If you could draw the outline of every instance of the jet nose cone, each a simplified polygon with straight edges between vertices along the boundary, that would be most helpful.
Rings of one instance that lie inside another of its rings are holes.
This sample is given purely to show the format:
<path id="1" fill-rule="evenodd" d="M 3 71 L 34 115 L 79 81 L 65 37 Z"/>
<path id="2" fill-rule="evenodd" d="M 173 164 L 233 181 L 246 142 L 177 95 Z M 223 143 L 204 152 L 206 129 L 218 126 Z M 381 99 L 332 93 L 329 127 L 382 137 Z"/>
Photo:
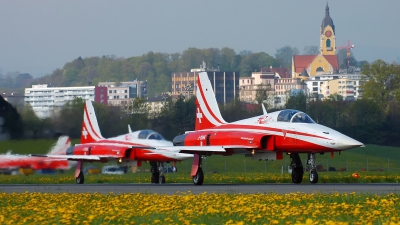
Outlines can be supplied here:
<path id="1" fill-rule="evenodd" d="M 341 150 L 345 150 L 359 147 L 364 146 L 363 143 L 360 142 L 356 140 L 346 136 L 338 140 L 338 143 L 337 141 L 338 146 Z"/>

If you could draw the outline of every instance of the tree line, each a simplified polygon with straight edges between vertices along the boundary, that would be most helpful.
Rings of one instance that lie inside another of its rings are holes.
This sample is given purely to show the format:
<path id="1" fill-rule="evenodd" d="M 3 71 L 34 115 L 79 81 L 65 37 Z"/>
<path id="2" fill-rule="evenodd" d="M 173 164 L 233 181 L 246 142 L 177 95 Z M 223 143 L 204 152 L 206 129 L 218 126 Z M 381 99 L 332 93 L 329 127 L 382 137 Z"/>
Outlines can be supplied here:
<path id="1" fill-rule="evenodd" d="M 278 50 L 274 57 L 262 52 L 258 53 L 243 51 L 238 54 L 232 49 L 228 48 L 216 49 L 202 49 L 190 48 L 182 53 L 167 54 L 150 52 L 139 57 L 132 57 L 127 59 L 110 56 L 83 58 L 79 57 L 51 74 L 36 80 L 35 83 L 47 83 L 53 86 L 69 86 L 86 85 L 90 82 L 94 85 L 100 81 L 118 81 L 138 79 L 148 81 L 149 96 L 170 90 L 170 75 L 177 71 L 188 71 L 192 68 L 197 68 L 200 61 L 206 61 L 209 67 L 218 67 L 222 70 L 229 71 L 240 71 L 242 76 L 250 76 L 251 72 L 258 70 L 262 67 L 290 67 L 289 63 L 293 53 L 298 53 L 298 49 L 286 46 Z M 290 97 L 285 107 L 298 109 L 307 113 L 318 123 L 329 126 L 365 143 L 369 143 L 389 145 L 399 145 L 400 135 L 397 128 L 399 122 L 400 80 L 399 67 L 395 63 L 387 64 L 380 59 L 370 64 L 362 60 L 363 69 L 362 74 L 369 76 L 362 87 L 364 99 L 353 102 L 342 102 L 340 96 L 333 95 L 330 100 L 320 101 L 312 101 L 306 96 L 298 95 Z M 176 102 L 167 98 L 161 111 L 157 114 L 149 115 L 145 110 L 140 110 L 130 114 L 123 113 L 120 108 L 95 104 L 96 111 L 104 137 L 110 137 L 127 132 L 127 124 L 131 125 L 133 129 L 153 129 L 163 134 L 166 138 L 171 140 L 174 136 L 194 129 L 195 107 L 194 99 L 184 99 L 182 95 Z M 55 135 L 64 134 L 69 135 L 74 138 L 79 138 L 80 134 L 83 106 L 83 101 L 76 99 L 63 107 L 54 117 L 42 119 L 36 117 L 29 105 L 15 109 L 5 101 L 0 102 L 8 107 L 0 107 L 0 133 L 5 134 L 11 139 L 51 137 Z M 261 105 L 253 110 L 244 108 L 242 103 L 236 100 L 226 105 L 220 106 L 222 114 L 227 121 L 231 121 L 261 114 Z M 135 99 L 131 107 L 143 107 L 145 99 Z M 315 54 L 315 48 L 305 48 L 305 54 Z"/>
<path id="2" fill-rule="evenodd" d="M 332 128 L 366 144 L 373 144 L 393 146 L 400 146 L 400 67 L 395 64 L 389 64 L 377 59 L 374 63 L 364 65 L 363 72 L 367 77 L 362 84 L 363 98 L 355 101 L 343 101 L 343 97 L 337 94 L 332 95 L 326 100 L 320 100 L 306 95 L 301 92 L 294 96 L 290 96 L 284 108 L 298 109 L 310 115 L 315 122 Z M 182 94 L 175 101 L 170 97 L 166 98 L 160 111 L 151 113 L 147 110 L 146 99 L 137 98 L 129 105 L 130 109 L 126 111 L 119 107 L 102 105 L 98 103 L 93 103 L 103 137 L 111 137 L 128 132 L 128 123 L 133 130 L 152 129 L 159 132 L 168 140 L 172 140 L 175 136 L 194 129 L 196 108 L 194 96 L 187 100 Z M 25 107 L 23 111 L 19 112 L 4 101 L 0 101 L 3 109 L 0 114 L 4 121 L 1 127 L 3 134 L 7 133 L 11 139 L 32 138 L 42 138 L 51 137 L 63 134 L 76 138 L 80 138 L 84 103 L 83 99 L 76 99 L 63 106 L 59 113 L 55 113 L 53 117 L 42 119 L 37 118 L 30 106 Z M 254 107 L 247 107 L 237 99 L 225 105 L 220 105 L 221 113 L 227 122 L 230 122 L 262 114 L 261 105 Z"/>
<path id="3" fill-rule="evenodd" d="M 0 88 L 7 91 L 13 89 L 23 94 L 23 88 L 30 87 L 31 84 L 46 84 L 58 87 L 97 85 L 99 82 L 110 81 L 116 82 L 138 80 L 147 80 L 147 88 L 149 97 L 157 96 L 164 92 L 171 91 L 171 74 L 177 72 L 186 72 L 193 68 L 198 68 L 204 60 L 209 68 L 220 68 L 221 71 L 232 71 L 239 72 L 240 76 L 251 76 L 251 72 L 258 71 L 263 67 L 280 67 L 287 68 L 291 71 L 292 56 L 300 54 L 298 48 L 287 45 L 276 50 L 276 53 L 272 56 L 264 52 L 260 52 L 242 51 L 238 53 L 232 49 L 227 47 L 219 49 L 215 48 L 200 49 L 196 48 L 189 48 L 181 53 L 156 53 L 151 51 L 143 55 L 127 58 L 123 58 L 112 55 L 106 55 L 99 57 L 89 57 L 85 58 L 79 57 L 65 64 L 62 68 L 54 70 L 52 73 L 42 77 L 34 79 L 29 83 L 16 73 L 0 74 Z M 306 46 L 301 54 L 318 54 L 319 50 L 318 46 Z M 337 52 L 341 67 L 345 66 L 348 64 L 343 62 L 346 56 L 346 52 L 341 49 Z M 352 65 L 363 65 L 365 61 L 358 63 L 352 55 Z"/>

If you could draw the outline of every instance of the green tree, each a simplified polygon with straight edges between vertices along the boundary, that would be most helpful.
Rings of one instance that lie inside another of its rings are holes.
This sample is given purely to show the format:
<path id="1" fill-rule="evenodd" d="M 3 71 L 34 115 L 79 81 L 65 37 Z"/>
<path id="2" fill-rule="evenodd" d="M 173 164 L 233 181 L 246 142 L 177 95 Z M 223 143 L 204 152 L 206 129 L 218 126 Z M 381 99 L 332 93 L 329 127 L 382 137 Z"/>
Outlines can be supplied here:
<path id="1" fill-rule="evenodd" d="M 304 55 L 315 55 L 319 54 L 320 50 L 319 52 L 319 47 L 317 46 L 305 46 L 303 52 Z"/>
<path id="2" fill-rule="evenodd" d="M 223 71 L 239 71 L 239 65 L 241 64 L 237 64 L 236 58 L 236 54 L 234 50 L 226 47 L 221 49 L 221 53 L 220 70 Z"/>
<path id="3" fill-rule="evenodd" d="M 244 57 L 241 61 L 240 70 L 240 76 L 251 76 L 251 73 L 255 71 L 259 71 L 263 67 L 276 66 L 276 62 L 275 59 L 266 53 L 262 52 L 258 53 L 251 53 L 245 56 Z"/>
<path id="4" fill-rule="evenodd" d="M 271 99 L 273 96 L 271 92 L 271 88 L 272 89 L 270 84 L 259 84 L 257 87 L 255 99 L 259 105 L 265 101 L 268 105 L 267 104 L 267 108 L 269 108 L 269 103 Z"/>
<path id="5" fill-rule="evenodd" d="M 363 67 L 362 74 L 365 74 L 368 78 L 361 87 L 363 91 L 363 99 L 368 99 L 372 100 L 377 103 L 380 109 L 381 110 L 386 113 L 389 111 L 389 102 L 395 102 L 396 104 L 400 104 L 400 69 L 397 65 L 393 64 L 388 64 L 382 60 L 378 60 L 371 64 L 367 64 Z"/>
<path id="6" fill-rule="evenodd" d="M 25 135 L 27 137 L 35 138 L 39 138 L 39 133 L 42 129 L 41 122 L 39 118 L 37 117 L 30 104 L 26 104 L 22 112 L 22 117 L 24 125 Z"/>
<path id="7" fill-rule="evenodd" d="M 296 47 L 292 47 L 288 45 L 285 46 L 279 49 L 277 49 L 275 56 L 275 57 L 278 62 L 279 66 L 287 68 L 291 68 L 293 55 L 299 55 L 299 51 Z"/>
<path id="8" fill-rule="evenodd" d="M 21 117 L 17 110 L 9 103 L 3 99 L 3 98 L 0 94 L 0 137 L 3 136 L 3 138 L 18 139 L 22 139 L 24 130 L 23 126 L 23 122 Z"/>
<path id="9" fill-rule="evenodd" d="M 84 100 L 80 98 L 76 98 L 73 100 L 68 102 L 61 108 L 59 112 L 55 112 L 53 119 L 54 123 L 54 127 L 56 132 L 70 136 L 72 138 L 80 138 L 83 116 Z"/>
<path id="10" fill-rule="evenodd" d="M 387 131 L 382 130 L 384 116 L 377 103 L 370 99 L 362 99 L 356 101 L 349 105 L 344 112 L 344 124 L 346 128 L 346 133 L 350 136 L 364 143 L 368 143 L 381 144 L 385 142 L 387 135 Z"/>
<path id="11" fill-rule="evenodd" d="M 298 92 L 298 93 L 290 95 L 286 103 L 285 107 L 288 109 L 296 109 L 301 111 L 306 112 L 307 108 L 307 98 L 305 94 L 302 91 Z"/>

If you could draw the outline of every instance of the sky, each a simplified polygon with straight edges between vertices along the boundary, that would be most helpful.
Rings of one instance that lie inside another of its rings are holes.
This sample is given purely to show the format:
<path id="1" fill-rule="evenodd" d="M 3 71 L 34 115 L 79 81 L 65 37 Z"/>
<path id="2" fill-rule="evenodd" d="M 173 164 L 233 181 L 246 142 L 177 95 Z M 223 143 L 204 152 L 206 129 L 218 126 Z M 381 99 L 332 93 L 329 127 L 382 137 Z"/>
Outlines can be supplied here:
<path id="1" fill-rule="evenodd" d="M 234 49 L 238 54 L 240 51 L 265 52 L 274 57 L 276 50 L 287 45 L 298 48 L 301 54 L 305 46 L 319 46 L 320 28 L 324 15 L 327 2 L 330 8 L 330 14 L 335 26 L 336 46 L 346 46 L 348 39 L 355 47 L 352 52 L 358 61 L 365 60 L 372 62 L 380 58 L 388 63 L 400 61 L 400 30 L 399 26 L 400 16 L 400 0 L 332 0 L 328 1 L 314 0 L 205 0 L 198 1 L 178 0 L 120 0 L 116 1 L 106 0 L 69 0 L 65 1 L 43 0 L 28 1 L 14 0 L 0 0 L 0 75 L 12 72 L 29 73 L 35 77 L 46 75 L 79 57 L 88 57 L 110 55 L 127 58 L 142 55 L 149 52 L 180 53 L 192 47 L 201 49 L 226 47 Z"/>

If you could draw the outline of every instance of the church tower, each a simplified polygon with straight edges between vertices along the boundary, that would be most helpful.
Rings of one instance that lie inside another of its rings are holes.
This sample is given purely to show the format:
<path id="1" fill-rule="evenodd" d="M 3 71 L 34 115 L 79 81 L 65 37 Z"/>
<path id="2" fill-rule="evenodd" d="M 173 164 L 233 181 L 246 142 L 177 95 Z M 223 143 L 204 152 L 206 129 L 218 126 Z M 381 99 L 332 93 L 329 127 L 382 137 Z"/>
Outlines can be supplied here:
<path id="1" fill-rule="evenodd" d="M 335 27 L 331 18 L 329 14 L 329 7 L 327 3 L 325 11 L 325 17 L 322 21 L 322 23 L 320 31 L 320 54 L 325 55 L 335 55 L 336 46 L 335 39 Z"/>

